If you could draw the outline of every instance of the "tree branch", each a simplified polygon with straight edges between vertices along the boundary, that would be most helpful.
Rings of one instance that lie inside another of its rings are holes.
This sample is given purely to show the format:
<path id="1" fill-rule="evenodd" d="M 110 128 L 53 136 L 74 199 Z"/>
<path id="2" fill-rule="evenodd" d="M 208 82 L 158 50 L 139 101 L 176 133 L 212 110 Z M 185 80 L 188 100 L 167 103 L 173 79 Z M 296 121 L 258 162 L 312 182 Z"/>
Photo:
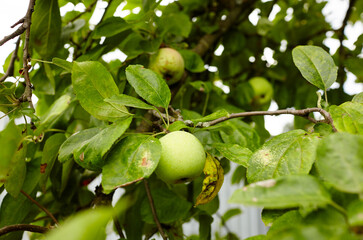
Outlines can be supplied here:
<path id="1" fill-rule="evenodd" d="M 15 45 L 15 49 L 11 57 L 9 65 L 5 74 L 0 78 L 0 82 L 3 82 L 7 77 L 15 75 L 14 74 L 14 64 L 16 59 L 17 61 L 18 56 L 17 56 L 20 43 L 20 37 L 19 37 Z"/>
<path id="2" fill-rule="evenodd" d="M 147 180 L 145 179 L 143 180 L 147 195 L 151 209 L 155 223 L 156 223 L 158 230 L 163 239 L 166 240 L 167 238 L 158 219 L 155 207 L 151 193 L 149 185 Z"/>
<path id="3" fill-rule="evenodd" d="M 35 225 L 25 224 L 14 224 L 16 225 L 12 225 L 6 226 L 0 229 L 0 236 L 4 235 L 11 232 L 18 231 L 27 231 L 31 232 L 44 233 L 48 231 L 49 229 L 45 227 Z"/>
<path id="4" fill-rule="evenodd" d="M 352 13 L 354 5 L 355 5 L 356 1 L 357 0 L 350 0 L 349 3 L 349 5 L 344 19 L 342 23 L 342 25 L 337 31 L 339 42 L 340 42 L 339 51 L 340 60 L 339 65 L 339 69 L 338 73 L 340 76 L 339 80 L 341 85 L 344 83 L 344 76 L 343 78 L 344 71 L 344 67 L 342 63 L 342 61 L 345 56 L 345 52 L 343 44 L 345 34 L 344 36 L 344 33 L 345 29 L 348 23 L 348 21 Z"/>
<path id="5" fill-rule="evenodd" d="M 203 128 L 203 126 L 212 126 L 218 123 L 234 118 L 245 117 L 249 116 L 270 115 L 292 114 L 293 115 L 303 117 L 315 123 L 319 122 L 318 121 L 308 116 L 310 113 L 314 112 L 318 112 L 324 116 L 326 123 L 330 124 L 332 127 L 334 132 L 338 132 L 334 125 L 333 120 L 328 112 L 323 109 L 319 108 L 308 108 L 306 109 L 297 110 L 293 109 L 288 109 L 272 111 L 253 111 L 249 112 L 233 113 L 231 114 L 227 117 L 223 117 L 207 122 L 201 124 Z"/>
<path id="6" fill-rule="evenodd" d="M 218 31 L 212 34 L 207 34 L 202 37 L 194 48 L 193 51 L 200 55 L 200 56 L 204 56 L 208 49 L 213 46 L 216 41 L 226 32 L 229 30 L 238 19 L 240 17 L 243 10 L 248 9 L 248 6 L 255 2 L 253 1 L 247 1 L 232 9 L 225 20 L 220 22 L 219 29 Z"/>
<path id="7" fill-rule="evenodd" d="M 32 202 L 47 214 L 54 222 L 54 223 L 58 225 L 59 224 L 57 220 L 52 213 L 43 206 L 29 195 L 25 192 L 23 190 L 19 191 Z"/>
<path id="8" fill-rule="evenodd" d="M 23 94 L 21 98 L 22 101 L 27 101 L 32 109 L 34 109 L 34 107 L 32 101 L 32 89 L 33 87 L 30 81 L 29 75 L 29 71 L 30 67 L 28 64 L 30 56 L 29 55 L 29 45 L 30 35 L 31 17 L 34 10 L 35 0 L 30 0 L 27 13 L 25 17 L 24 18 L 24 22 L 22 26 L 26 29 L 25 36 L 24 46 L 23 51 L 23 72 L 22 72 L 24 77 L 26 86 Z"/>
<path id="9" fill-rule="evenodd" d="M 22 25 L 10 35 L 6 36 L 1 40 L 0 41 L 0 46 L 1 46 L 8 41 L 20 35 L 30 27 L 31 21 L 30 23 L 31 17 L 31 15 L 34 10 L 35 0 L 30 0 L 27 12 L 24 18 L 20 19 L 18 22 L 11 26 L 12 28 L 21 23 L 22 23 Z"/>
<path id="10" fill-rule="evenodd" d="M 308 108 L 299 110 L 291 109 L 287 109 L 272 111 L 254 111 L 248 112 L 232 113 L 228 115 L 230 116 L 218 118 L 214 120 L 206 122 L 202 122 L 195 124 L 189 120 L 183 120 L 181 116 L 175 117 L 169 115 L 169 122 L 172 123 L 176 121 L 182 121 L 188 126 L 203 128 L 204 127 L 209 127 L 228 120 L 230 119 L 244 117 L 258 116 L 271 115 L 276 115 L 289 114 L 297 116 L 303 117 L 314 123 L 318 123 L 319 121 L 309 116 L 310 113 L 315 112 L 319 112 L 324 118 L 326 123 L 332 126 L 333 132 L 338 132 L 334 125 L 333 120 L 330 114 L 325 110 L 321 108 Z M 153 116 L 161 118 L 160 116 L 155 110 L 150 110 Z M 160 115 L 165 119 L 167 114 Z"/>

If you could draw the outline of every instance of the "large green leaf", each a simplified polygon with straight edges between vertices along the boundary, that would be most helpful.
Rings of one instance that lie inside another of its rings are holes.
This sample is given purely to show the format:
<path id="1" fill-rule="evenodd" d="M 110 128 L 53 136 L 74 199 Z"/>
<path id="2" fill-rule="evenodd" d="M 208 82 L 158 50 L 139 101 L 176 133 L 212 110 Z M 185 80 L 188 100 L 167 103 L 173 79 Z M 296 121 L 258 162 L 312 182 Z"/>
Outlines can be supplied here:
<path id="1" fill-rule="evenodd" d="M 168 108 L 169 103 L 171 98 L 170 90 L 164 79 L 163 79 L 157 74 L 151 70 L 147 69 L 140 65 L 131 65 L 126 68 L 126 77 L 131 86 L 135 89 L 136 93 L 148 102 L 158 107 Z"/>
<path id="2" fill-rule="evenodd" d="M 363 143 L 363 136 L 346 133 L 336 133 L 328 136 L 321 141 L 318 146 L 317 153 L 316 166 L 320 175 L 324 179 L 340 191 L 354 193 L 363 193 L 363 153 L 362 149 Z"/>
<path id="3" fill-rule="evenodd" d="M 74 90 L 81 105 L 85 110 L 98 119 L 110 121 L 116 121 L 117 119 L 126 117 L 130 115 L 125 106 L 121 105 L 107 103 L 103 100 L 119 93 L 117 86 L 113 79 L 111 74 L 107 70 L 100 62 L 88 61 L 86 62 L 73 62 L 72 78 L 72 82 Z"/>
<path id="4" fill-rule="evenodd" d="M 161 155 L 161 145 L 158 139 L 150 136 L 142 135 L 131 135 L 118 143 L 109 154 L 107 158 L 106 163 L 103 167 L 102 172 L 102 185 L 105 192 L 109 192 L 120 186 L 140 180 L 148 177 L 153 173 L 157 166 Z"/>
<path id="5" fill-rule="evenodd" d="M 60 153 L 59 160 L 62 162 L 66 161 L 73 155 L 74 159 L 78 164 L 84 168 L 96 171 L 101 171 L 104 161 L 103 157 L 120 138 L 122 135 L 128 128 L 131 123 L 132 119 L 130 116 L 129 118 L 115 122 L 112 124 L 100 129 L 101 128 L 88 129 L 81 131 L 77 134 L 72 136 L 66 140 L 63 144 L 60 149 Z"/>
<path id="6" fill-rule="evenodd" d="M 334 123 L 335 126 L 337 130 L 343 132 L 356 133 L 363 134 L 363 104 L 358 102 L 346 102 L 338 106 L 333 105 L 329 107 L 329 111 L 333 119 Z"/>
<path id="7" fill-rule="evenodd" d="M 247 148 L 239 146 L 241 145 L 235 144 L 219 143 L 215 143 L 213 146 L 225 157 L 230 160 L 247 168 L 249 159 L 252 155 L 252 151 Z"/>
<path id="8" fill-rule="evenodd" d="M 192 203 L 187 201 L 187 200 L 182 198 L 175 193 L 170 190 L 166 188 L 158 188 L 154 189 L 151 189 L 151 193 L 155 206 L 159 221 L 162 223 L 171 223 L 184 218 L 192 207 Z M 141 215 L 142 219 L 147 223 L 151 224 L 155 223 L 148 199 L 146 197 L 140 206 Z"/>
<path id="9" fill-rule="evenodd" d="M 279 135 L 266 142 L 262 147 L 253 154 L 249 161 L 247 172 L 247 178 L 249 182 L 255 182 L 287 175 L 298 174 L 308 174 L 314 162 L 318 138 L 316 134 L 309 134 L 302 130 L 294 130 Z"/>
<path id="10" fill-rule="evenodd" d="M 0 144 L 1 148 L 0 155 L 0 182 L 4 182 L 6 179 L 8 172 L 10 169 L 10 165 L 11 161 L 15 156 L 17 152 L 19 149 L 22 138 L 21 129 L 18 128 L 12 120 L 11 122 L 9 122 L 4 130 L 0 132 Z"/>
<path id="11" fill-rule="evenodd" d="M 72 240 L 97 240 L 106 238 L 106 227 L 107 223 L 111 220 L 112 216 L 112 208 L 98 208 L 94 209 L 91 209 L 81 212 L 74 216 L 68 219 L 61 225 L 56 229 L 50 232 L 46 236 L 46 240 L 65 240 L 63 239 Z"/>
<path id="12" fill-rule="evenodd" d="M 305 79 L 317 87 L 323 90 L 327 90 L 336 80 L 337 76 L 337 68 L 331 56 L 325 51 L 321 48 L 316 46 L 299 46 L 294 48 L 292 52 L 294 62 L 297 67 Z"/>
<path id="13" fill-rule="evenodd" d="M 305 207 L 310 208 L 323 207 L 331 202 L 330 195 L 317 179 L 309 175 L 293 175 L 289 176 L 285 176 L 275 179 L 271 179 L 251 184 L 241 189 L 235 191 L 229 201 L 231 203 L 235 203 L 253 206 L 265 207 L 266 208 L 280 209 L 298 207 Z"/>
<path id="14" fill-rule="evenodd" d="M 31 41 L 37 52 L 44 58 L 48 58 L 57 51 L 60 43 L 61 29 L 62 24 L 61 19 L 60 12 L 57 0 L 37 0 L 32 18 L 31 33 Z"/>
<path id="15" fill-rule="evenodd" d="M 62 144 L 66 139 L 65 135 L 63 133 L 59 133 L 53 135 L 49 137 L 45 143 L 43 150 L 43 154 L 41 162 L 40 171 L 41 175 L 39 184 L 43 191 L 44 192 L 45 192 L 46 184 L 49 176 L 53 167 L 54 163 L 57 158 L 59 150 L 59 149 Z"/>

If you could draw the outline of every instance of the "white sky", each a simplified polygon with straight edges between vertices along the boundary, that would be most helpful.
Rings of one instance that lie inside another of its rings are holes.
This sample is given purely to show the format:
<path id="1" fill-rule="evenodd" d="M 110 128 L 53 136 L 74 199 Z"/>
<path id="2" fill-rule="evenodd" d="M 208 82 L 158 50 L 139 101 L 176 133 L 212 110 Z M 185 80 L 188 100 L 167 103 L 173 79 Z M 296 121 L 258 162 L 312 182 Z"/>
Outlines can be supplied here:
<path id="1" fill-rule="evenodd" d="M 9 27 L 12 25 L 25 15 L 29 0 L 11 0 L 2 5 L 0 9 L 0 39 L 14 31 L 15 30 Z M 340 28 L 348 5 L 348 0 L 328 0 L 328 4 L 324 9 L 323 13 L 331 23 L 334 29 Z M 288 123 L 292 121 L 293 117 L 288 115 L 284 115 L 280 116 L 266 116 L 266 127 L 272 135 L 280 134 L 283 131 L 284 123 Z M 344 41 L 344 45 L 350 48 L 352 48 L 357 37 L 363 33 L 363 23 L 358 23 L 354 25 L 348 25 L 346 29 L 346 33 L 349 39 Z M 15 39 L 9 41 L 2 46 L 0 46 L 0 72 L 4 72 L 2 67 L 6 58 L 14 49 Z M 355 94 L 363 91 L 362 84 L 358 84 L 354 83 L 355 77 L 350 75 L 347 82 L 344 86 L 345 91 L 351 94 Z M 339 45 L 338 40 L 329 38 L 324 43 L 330 48 L 331 54 L 335 52 Z M 264 54 L 264 58 L 269 62 L 273 63 L 273 52 L 268 49 L 265 49 Z M 254 23 L 258 21 L 258 11 L 251 13 L 250 21 Z M 94 16 L 91 20 L 92 23 L 98 23 L 100 14 L 96 14 L 99 16 Z M 72 10 L 73 5 L 69 4 L 66 8 L 61 9 L 63 15 L 66 10 Z M 120 8 L 119 8 L 116 15 L 121 16 L 127 13 Z M 119 51 L 117 51 L 113 54 L 122 58 L 126 57 Z M 102 9 L 105 6 L 104 2 L 100 1 L 97 5 Z M 278 8 L 274 8 L 274 10 L 270 17 L 270 18 L 280 10 Z M 277 104 L 272 104 L 270 110 L 277 109 Z M 104 57 L 108 60 L 113 57 L 109 54 Z M 81 8 L 83 7 L 77 4 L 77 8 Z M 103 13 L 100 9 L 98 13 Z M 164 0 L 163 3 L 168 1 Z"/>

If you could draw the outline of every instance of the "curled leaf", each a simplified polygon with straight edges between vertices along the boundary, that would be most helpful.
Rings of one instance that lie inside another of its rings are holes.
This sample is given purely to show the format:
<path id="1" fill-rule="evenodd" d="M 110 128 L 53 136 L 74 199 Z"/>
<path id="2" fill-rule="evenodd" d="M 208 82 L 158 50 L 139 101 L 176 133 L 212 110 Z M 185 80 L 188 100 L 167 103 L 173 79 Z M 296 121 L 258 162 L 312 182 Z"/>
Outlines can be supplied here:
<path id="1" fill-rule="evenodd" d="M 217 195 L 223 183 L 224 179 L 224 172 L 222 167 L 217 159 L 216 159 L 208 153 L 207 154 L 206 162 L 204 167 L 203 171 L 205 175 L 205 179 L 203 181 L 202 191 L 201 192 L 198 196 L 196 200 L 195 207 L 199 205 L 208 203 L 212 201 Z"/>

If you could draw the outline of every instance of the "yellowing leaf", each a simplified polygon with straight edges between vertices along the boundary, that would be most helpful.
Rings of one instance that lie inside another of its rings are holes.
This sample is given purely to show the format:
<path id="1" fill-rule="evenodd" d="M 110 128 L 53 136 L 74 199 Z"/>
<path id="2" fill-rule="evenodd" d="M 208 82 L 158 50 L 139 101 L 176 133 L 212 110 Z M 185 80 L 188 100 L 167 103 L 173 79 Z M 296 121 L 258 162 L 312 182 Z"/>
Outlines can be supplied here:
<path id="1" fill-rule="evenodd" d="M 224 179 L 224 172 L 218 160 L 217 160 L 212 156 L 208 153 L 207 152 L 207 157 L 205 165 L 203 171 L 206 177 L 203 181 L 202 191 L 201 192 L 198 196 L 196 200 L 195 207 L 199 205 L 208 203 L 214 199 L 217 195 L 223 183 Z"/>

